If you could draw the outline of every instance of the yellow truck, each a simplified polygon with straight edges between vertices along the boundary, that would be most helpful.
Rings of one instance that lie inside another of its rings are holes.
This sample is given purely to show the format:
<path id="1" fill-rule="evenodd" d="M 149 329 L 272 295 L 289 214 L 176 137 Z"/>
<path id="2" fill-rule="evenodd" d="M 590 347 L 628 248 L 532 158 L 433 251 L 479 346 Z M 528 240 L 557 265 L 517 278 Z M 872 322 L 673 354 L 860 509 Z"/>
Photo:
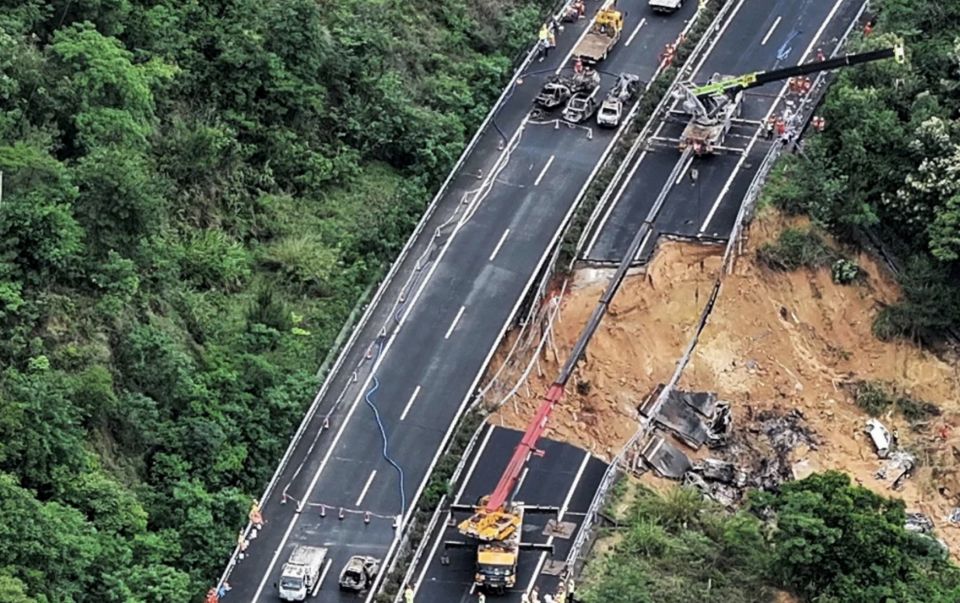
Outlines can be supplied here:
<path id="1" fill-rule="evenodd" d="M 592 64 L 605 60 L 611 50 L 619 42 L 623 26 L 623 14 L 611 6 L 607 6 L 599 11 L 591 29 L 576 47 L 573 54 L 581 58 L 584 63 Z"/>
<path id="2" fill-rule="evenodd" d="M 458 527 L 461 534 L 468 537 L 470 541 L 444 541 L 444 548 L 476 548 L 476 561 L 474 582 L 478 588 L 492 594 L 502 594 L 516 586 L 520 550 L 537 550 L 553 552 L 553 544 L 521 542 L 521 534 L 525 512 L 555 514 L 560 510 L 556 506 L 526 506 L 521 502 L 508 502 L 494 514 L 484 514 L 481 509 L 487 497 L 483 498 L 479 506 L 451 505 L 450 512 L 470 512 L 470 517 L 461 522 Z M 441 564 L 450 563 L 445 552 L 441 559 Z"/>

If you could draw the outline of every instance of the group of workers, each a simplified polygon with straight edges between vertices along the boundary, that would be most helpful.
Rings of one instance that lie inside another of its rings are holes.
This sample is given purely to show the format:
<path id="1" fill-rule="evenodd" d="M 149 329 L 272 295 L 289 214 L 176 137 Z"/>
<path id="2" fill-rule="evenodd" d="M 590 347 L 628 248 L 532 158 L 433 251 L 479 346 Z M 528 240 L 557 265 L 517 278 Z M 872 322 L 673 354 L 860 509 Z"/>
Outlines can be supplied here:
<path id="1" fill-rule="evenodd" d="M 248 518 L 251 525 L 249 532 L 245 534 L 243 529 L 239 533 L 237 543 L 238 544 L 237 557 L 238 562 L 244 559 L 251 540 L 255 539 L 262 528 L 265 522 L 262 515 L 262 511 L 258 500 L 253 499 L 248 514 Z M 229 583 L 223 581 L 223 584 L 209 589 L 205 598 L 204 603 L 218 603 L 231 589 Z"/>
<path id="2" fill-rule="evenodd" d="M 539 33 L 539 40 L 538 44 L 539 54 L 539 61 L 543 61 L 548 55 L 550 49 L 556 47 L 556 33 L 558 28 L 554 22 L 542 26 Z"/>

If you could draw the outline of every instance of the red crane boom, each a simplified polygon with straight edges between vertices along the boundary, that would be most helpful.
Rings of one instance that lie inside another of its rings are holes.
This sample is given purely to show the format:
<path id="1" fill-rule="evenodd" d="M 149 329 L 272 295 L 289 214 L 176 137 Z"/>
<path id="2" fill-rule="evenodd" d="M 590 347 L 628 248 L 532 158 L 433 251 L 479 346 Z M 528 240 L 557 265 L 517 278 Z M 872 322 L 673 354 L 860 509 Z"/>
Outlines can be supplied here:
<path id="1" fill-rule="evenodd" d="M 517 446 L 494 491 L 490 496 L 485 506 L 486 512 L 493 512 L 501 508 L 512 495 L 521 474 L 530 456 L 537 453 L 536 445 L 545 428 L 550 414 L 553 408 L 562 398 L 564 391 L 564 385 L 555 382 L 550 388 L 540 405 L 536 414 L 529 424 L 520 442 Z"/>

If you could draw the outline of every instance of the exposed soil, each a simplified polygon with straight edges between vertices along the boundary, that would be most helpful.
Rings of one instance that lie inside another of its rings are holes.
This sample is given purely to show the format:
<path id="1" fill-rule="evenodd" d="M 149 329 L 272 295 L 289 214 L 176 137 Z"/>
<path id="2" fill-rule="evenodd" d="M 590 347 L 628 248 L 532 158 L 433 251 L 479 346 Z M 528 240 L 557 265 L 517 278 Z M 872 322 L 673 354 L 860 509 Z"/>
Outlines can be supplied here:
<path id="1" fill-rule="evenodd" d="M 682 390 L 714 392 L 732 403 L 735 429 L 750 433 L 752 420 L 764 410 L 800 410 L 808 427 L 817 434 L 817 447 L 800 446 L 793 452 L 794 474 L 829 469 L 846 470 L 860 483 L 883 494 L 904 498 L 909 511 L 921 511 L 934 520 L 937 532 L 955 554 L 960 552 L 960 529 L 945 519 L 960 499 L 960 364 L 906 342 L 880 342 L 871 333 L 871 321 L 880 307 L 897 299 L 899 291 L 892 277 L 873 258 L 863 255 L 856 259 L 867 276 L 862 283 L 846 286 L 834 285 L 828 269 L 776 272 L 757 263 L 755 251 L 762 243 L 775 239 L 789 221 L 767 212 L 754 222 L 747 244 L 732 273 L 726 277 L 712 315 L 680 383 Z M 637 404 L 649 390 L 670 377 L 710 292 L 719 265 L 722 249 L 675 242 L 662 243 L 646 275 L 629 277 L 590 347 L 564 402 L 553 414 L 547 436 L 590 448 L 601 457 L 609 458 L 634 434 Z M 897 493 L 873 475 L 882 465 L 863 429 L 868 415 L 855 405 L 847 384 L 861 380 L 884 382 L 908 397 L 936 403 L 945 414 L 915 429 L 894 412 L 879 419 L 899 436 L 900 446 L 918 455 L 920 466 Z M 581 284 L 565 296 L 555 343 L 562 360 L 590 315 L 606 282 L 605 275 L 590 272 Z M 492 422 L 523 429 L 559 368 L 552 350 L 542 360 L 543 377 L 534 374 L 529 385 L 493 415 Z"/>
<path id="2" fill-rule="evenodd" d="M 663 244 L 645 274 L 629 277 L 621 289 L 569 385 L 564 402 L 555 409 L 548 425 L 546 436 L 588 448 L 606 459 L 612 458 L 637 430 L 636 405 L 653 387 L 669 378 L 682 351 L 688 343 L 719 268 L 721 249 L 673 242 Z M 608 270 L 581 274 L 563 301 L 555 328 L 555 344 L 562 363 L 590 317 L 607 283 Z M 491 422 L 523 430 L 560 367 L 551 345 L 547 346 L 540 364 L 542 375 L 534 371 L 528 384 L 492 416 Z"/>
<path id="3" fill-rule="evenodd" d="M 960 467 L 953 451 L 960 450 L 960 438 L 943 432 L 943 425 L 957 426 L 960 412 L 960 365 L 906 342 L 881 342 L 871 334 L 871 322 L 882 304 L 895 302 L 899 293 L 893 278 L 872 258 L 863 254 L 856 259 L 867 275 L 866 282 L 848 287 L 833 284 L 829 269 L 776 272 L 756 263 L 754 250 L 777 236 L 787 222 L 771 212 L 754 222 L 746 255 L 738 261 L 734 273 L 725 279 L 719 300 L 680 383 L 682 389 L 715 391 L 733 404 L 734 425 L 748 425 L 748 414 L 772 408 L 800 410 L 820 442 L 815 451 L 803 446 L 794 451 L 795 472 L 802 476 L 819 470 L 838 469 L 850 473 L 857 482 L 886 495 L 904 498 L 909 511 L 920 511 L 933 518 L 939 537 L 945 540 L 955 554 L 960 551 L 960 530 L 945 519 L 960 502 Z M 868 415 L 855 404 L 845 384 L 862 380 L 882 382 L 908 396 L 935 403 L 945 414 L 916 430 L 893 411 L 879 419 L 899 435 L 900 446 L 918 455 L 921 466 L 897 493 L 889 489 L 890 480 L 880 481 L 873 474 L 883 465 L 863 429 Z M 946 487 L 945 496 L 936 490 Z"/>

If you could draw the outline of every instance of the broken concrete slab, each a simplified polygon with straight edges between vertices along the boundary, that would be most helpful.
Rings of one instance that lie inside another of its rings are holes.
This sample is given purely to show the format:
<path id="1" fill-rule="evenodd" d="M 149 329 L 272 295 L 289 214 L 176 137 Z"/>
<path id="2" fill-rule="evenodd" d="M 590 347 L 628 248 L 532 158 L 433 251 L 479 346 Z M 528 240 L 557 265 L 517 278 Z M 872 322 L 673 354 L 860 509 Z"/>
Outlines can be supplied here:
<path id="1" fill-rule="evenodd" d="M 566 522 L 558 521 L 555 519 L 549 519 L 542 533 L 545 536 L 566 539 L 570 538 L 576 528 L 576 524 L 572 522 Z"/>
<path id="2" fill-rule="evenodd" d="M 641 458 L 661 476 L 672 479 L 680 479 L 691 467 L 690 461 L 680 449 L 670 443 L 659 434 L 655 434 L 640 451 Z"/>
<path id="3" fill-rule="evenodd" d="M 709 438 L 709 434 L 699 414 L 691 407 L 682 401 L 679 397 L 671 395 L 667 397 L 654 419 L 659 424 L 675 434 L 686 444 L 694 449 L 699 449 Z"/>
<path id="4" fill-rule="evenodd" d="M 713 418 L 717 409 L 718 399 L 716 393 L 698 392 L 685 392 L 675 391 L 671 394 L 676 396 L 682 401 L 695 410 L 702 416 L 706 418 Z"/>
<path id="5" fill-rule="evenodd" d="M 640 414 L 646 418 L 651 419 L 653 414 L 654 407 L 657 400 L 664 388 L 666 384 L 660 383 L 649 393 L 645 397 L 637 407 Z"/>

